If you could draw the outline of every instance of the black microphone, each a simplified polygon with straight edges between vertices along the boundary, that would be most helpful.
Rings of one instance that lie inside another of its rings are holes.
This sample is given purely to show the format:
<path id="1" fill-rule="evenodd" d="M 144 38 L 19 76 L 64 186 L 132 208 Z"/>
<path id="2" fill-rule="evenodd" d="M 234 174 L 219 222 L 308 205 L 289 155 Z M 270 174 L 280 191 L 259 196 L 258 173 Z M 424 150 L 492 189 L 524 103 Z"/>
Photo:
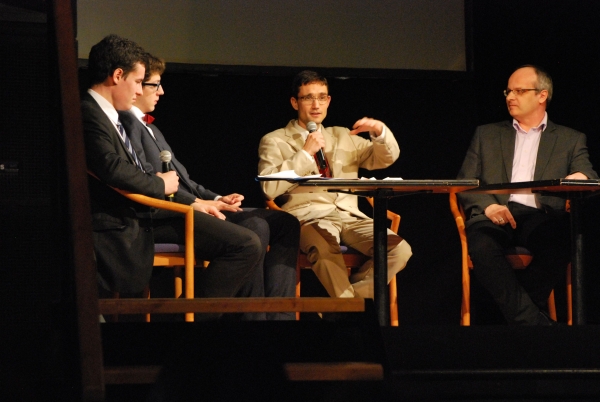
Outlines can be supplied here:
<path id="1" fill-rule="evenodd" d="M 170 164 L 172 157 L 171 153 L 167 150 L 164 150 L 160 152 L 160 159 L 162 163 L 162 173 L 165 173 L 171 171 L 171 164 Z M 169 201 L 173 201 L 174 195 L 175 194 L 171 194 L 167 196 L 167 200 Z"/>
<path id="2" fill-rule="evenodd" d="M 317 158 L 318 164 L 320 169 L 325 169 L 327 166 L 324 154 L 322 149 L 319 149 L 315 154 Z M 307 123 L 307 127 L 309 134 L 313 132 L 317 131 L 317 124 L 311 121 Z"/>

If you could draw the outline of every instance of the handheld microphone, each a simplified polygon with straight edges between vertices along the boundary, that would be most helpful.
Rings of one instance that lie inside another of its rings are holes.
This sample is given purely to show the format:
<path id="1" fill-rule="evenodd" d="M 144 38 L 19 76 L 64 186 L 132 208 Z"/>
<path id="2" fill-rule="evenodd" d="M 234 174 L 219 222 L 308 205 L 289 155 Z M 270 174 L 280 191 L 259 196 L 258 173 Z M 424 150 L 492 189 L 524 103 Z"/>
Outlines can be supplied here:
<path id="1" fill-rule="evenodd" d="M 320 169 L 324 169 L 327 167 L 325 157 L 322 149 L 319 149 L 315 154 L 317 158 L 318 164 Z M 311 121 L 307 123 L 307 127 L 309 134 L 313 132 L 317 131 L 317 124 Z"/>
<path id="2" fill-rule="evenodd" d="M 160 152 L 160 159 L 162 163 L 162 173 L 165 173 L 171 171 L 171 164 L 170 164 L 172 157 L 171 153 L 167 150 L 164 150 Z M 169 201 L 173 201 L 174 195 L 175 194 L 171 194 L 167 196 L 167 200 Z"/>

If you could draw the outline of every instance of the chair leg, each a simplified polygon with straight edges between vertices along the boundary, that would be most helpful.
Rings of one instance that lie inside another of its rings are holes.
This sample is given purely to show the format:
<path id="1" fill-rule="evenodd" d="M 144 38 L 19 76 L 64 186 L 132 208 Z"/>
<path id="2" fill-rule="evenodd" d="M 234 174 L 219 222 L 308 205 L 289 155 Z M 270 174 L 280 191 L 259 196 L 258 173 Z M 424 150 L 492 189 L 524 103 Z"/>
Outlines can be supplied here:
<path id="1" fill-rule="evenodd" d="M 174 274 L 174 278 L 175 298 L 181 298 L 183 293 L 183 278 L 182 267 L 178 266 L 174 267 L 173 266 Z"/>
<path id="2" fill-rule="evenodd" d="M 462 290 L 461 313 L 461 320 L 460 322 L 461 326 L 470 326 L 470 270 L 468 266 L 466 261 L 464 261 L 462 271 Z"/>
<path id="3" fill-rule="evenodd" d="M 397 283 L 395 275 L 389 283 L 389 289 L 390 311 L 390 322 L 391 326 L 399 326 L 398 308 L 397 301 Z"/>
<path id="4" fill-rule="evenodd" d="M 550 318 L 551 318 L 555 321 L 557 321 L 556 307 L 555 303 L 554 290 L 552 290 L 548 299 L 548 311 Z"/>
<path id="5" fill-rule="evenodd" d="M 149 287 L 146 287 L 143 292 L 142 295 L 143 298 L 150 299 L 150 291 Z M 151 316 L 148 312 L 145 316 L 145 320 L 146 322 L 150 322 L 151 320 Z"/>
<path id="6" fill-rule="evenodd" d="M 569 263 L 567 267 L 566 279 L 567 307 L 567 324 L 569 325 L 573 325 L 573 318 L 572 312 L 573 308 L 572 303 L 572 282 L 571 267 L 571 263 Z"/>
<path id="7" fill-rule="evenodd" d="M 296 267 L 296 280 L 295 297 L 298 298 L 300 297 L 301 285 L 301 269 L 302 269 L 298 264 Z M 296 320 L 300 320 L 300 312 L 296 312 Z"/>

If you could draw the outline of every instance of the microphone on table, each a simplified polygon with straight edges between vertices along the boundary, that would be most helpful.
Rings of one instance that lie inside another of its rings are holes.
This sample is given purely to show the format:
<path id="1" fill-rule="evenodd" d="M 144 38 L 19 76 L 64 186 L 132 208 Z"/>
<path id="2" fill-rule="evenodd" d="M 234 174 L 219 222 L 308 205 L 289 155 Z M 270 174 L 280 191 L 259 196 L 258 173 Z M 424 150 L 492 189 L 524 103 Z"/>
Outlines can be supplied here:
<path id="1" fill-rule="evenodd" d="M 164 150 L 160 152 L 160 159 L 162 163 L 162 173 L 166 173 L 172 170 L 171 167 L 171 161 L 172 157 L 171 153 L 167 150 Z M 175 194 L 171 194 L 167 196 L 167 200 L 169 201 L 173 201 L 174 195 Z"/>
<path id="2" fill-rule="evenodd" d="M 325 169 L 327 166 L 324 154 L 322 149 L 319 149 L 315 154 L 317 158 L 318 164 L 320 169 Z M 309 134 L 313 132 L 317 131 L 317 127 L 316 123 L 311 121 L 307 123 L 307 127 Z"/>

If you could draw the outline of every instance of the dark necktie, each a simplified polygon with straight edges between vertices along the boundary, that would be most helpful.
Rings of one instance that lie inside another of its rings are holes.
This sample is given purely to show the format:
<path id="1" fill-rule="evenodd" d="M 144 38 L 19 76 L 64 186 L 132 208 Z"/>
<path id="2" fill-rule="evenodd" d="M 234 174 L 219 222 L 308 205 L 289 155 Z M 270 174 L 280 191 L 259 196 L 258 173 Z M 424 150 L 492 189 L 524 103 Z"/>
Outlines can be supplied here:
<path id="1" fill-rule="evenodd" d="M 137 166 L 143 171 L 144 171 L 143 167 L 135 151 L 132 147 L 129 139 L 127 135 L 123 126 L 119 120 L 117 123 L 117 127 L 121 137 L 127 149 L 132 156 Z"/>
<path id="2" fill-rule="evenodd" d="M 155 119 L 154 117 L 148 114 L 145 114 L 142 119 L 145 123 L 149 124 L 153 124 L 152 123 Z"/>
<path id="3" fill-rule="evenodd" d="M 332 176 L 330 169 L 330 167 L 328 161 L 326 157 L 324 158 L 325 162 L 325 166 L 324 168 L 320 168 L 318 160 L 316 155 L 315 153 L 314 158 L 316 163 L 319 169 L 319 172 L 322 176 L 323 177 L 331 178 Z"/>

